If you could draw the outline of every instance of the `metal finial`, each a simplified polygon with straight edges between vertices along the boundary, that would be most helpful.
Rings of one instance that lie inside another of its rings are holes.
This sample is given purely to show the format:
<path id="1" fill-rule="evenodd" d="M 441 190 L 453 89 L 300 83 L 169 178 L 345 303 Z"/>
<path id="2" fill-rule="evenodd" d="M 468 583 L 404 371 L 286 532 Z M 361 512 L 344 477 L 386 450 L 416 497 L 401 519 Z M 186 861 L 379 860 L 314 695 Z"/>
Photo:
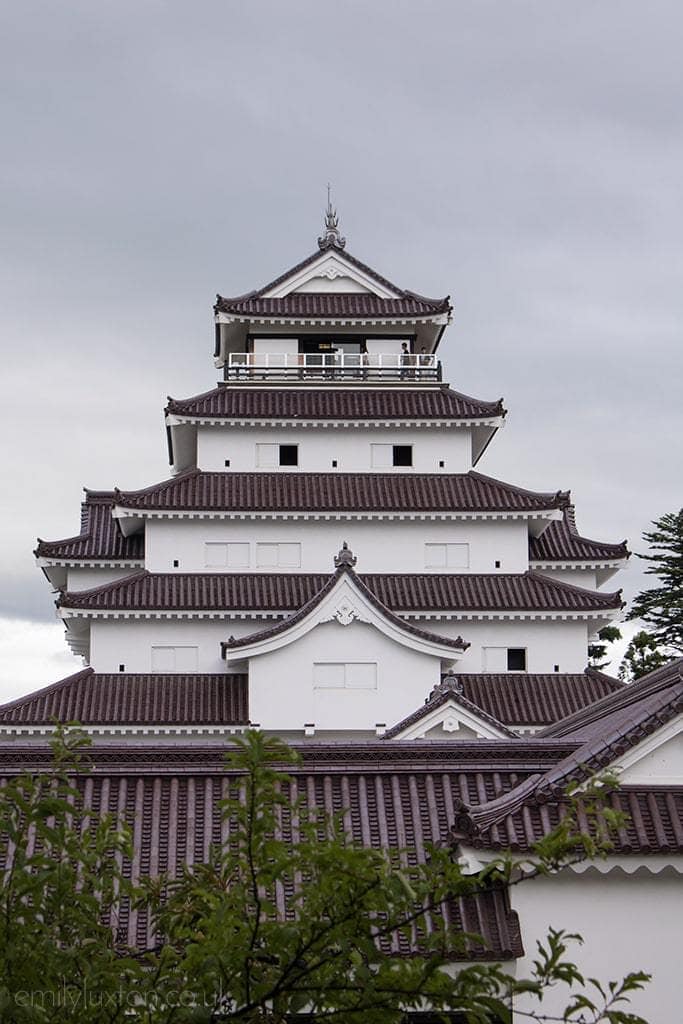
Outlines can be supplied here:
<path id="1" fill-rule="evenodd" d="M 331 186 L 328 182 L 327 189 L 327 205 L 324 222 L 325 232 L 323 236 L 319 237 L 318 242 L 319 248 L 323 250 L 333 246 L 343 250 L 347 240 L 341 236 L 339 232 L 339 218 L 336 209 L 333 208 L 331 200 Z"/>
<path id="2" fill-rule="evenodd" d="M 337 569 L 345 566 L 353 568 L 357 564 L 357 559 L 353 554 L 346 541 L 344 541 L 341 549 L 338 554 L 334 559 L 334 564 Z"/>

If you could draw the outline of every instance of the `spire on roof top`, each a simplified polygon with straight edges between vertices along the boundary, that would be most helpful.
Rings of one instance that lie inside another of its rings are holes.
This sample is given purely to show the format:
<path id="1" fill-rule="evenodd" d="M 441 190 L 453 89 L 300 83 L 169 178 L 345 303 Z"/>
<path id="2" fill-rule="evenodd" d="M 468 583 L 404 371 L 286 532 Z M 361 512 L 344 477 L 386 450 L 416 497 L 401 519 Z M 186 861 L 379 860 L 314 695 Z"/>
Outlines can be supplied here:
<path id="1" fill-rule="evenodd" d="M 344 541 L 342 547 L 337 556 L 335 556 L 334 561 L 335 568 L 339 569 L 345 566 L 353 568 L 357 564 L 357 559 L 353 554 L 346 541 Z"/>
<path id="2" fill-rule="evenodd" d="M 319 249 L 324 250 L 332 246 L 342 249 L 346 246 L 346 239 L 341 236 L 339 232 L 339 218 L 336 209 L 332 208 L 331 197 L 331 187 L 328 182 L 327 188 L 328 198 L 324 224 L 325 228 L 325 234 L 318 239 Z"/>

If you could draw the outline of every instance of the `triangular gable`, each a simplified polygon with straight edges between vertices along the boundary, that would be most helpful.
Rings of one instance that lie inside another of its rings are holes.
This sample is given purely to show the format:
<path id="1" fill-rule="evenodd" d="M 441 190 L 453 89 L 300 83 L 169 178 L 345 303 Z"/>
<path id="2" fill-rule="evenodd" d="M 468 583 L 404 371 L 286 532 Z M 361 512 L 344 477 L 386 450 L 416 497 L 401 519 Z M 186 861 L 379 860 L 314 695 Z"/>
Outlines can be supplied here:
<path id="1" fill-rule="evenodd" d="M 482 713 L 466 699 L 451 694 L 439 702 L 428 701 L 423 708 L 391 729 L 391 735 L 385 737 L 392 740 L 427 739 L 491 739 L 508 738 L 515 735 L 501 723 L 497 723 L 492 717 Z"/>
<path id="2" fill-rule="evenodd" d="M 622 785 L 672 786 L 683 786 L 683 714 L 680 714 L 617 759 L 615 767 L 619 769 L 619 780 Z"/>
<path id="3" fill-rule="evenodd" d="M 232 638 L 222 644 L 223 657 L 230 661 L 248 659 L 272 652 L 299 640 L 318 625 L 333 621 L 343 627 L 358 622 L 371 625 L 393 641 L 412 650 L 438 658 L 446 665 L 451 665 L 468 645 L 460 638 L 454 639 L 443 637 L 412 625 L 392 612 L 377 599 L 354 572 L 352 566 L 355 560 L 348 548 L 344 547 L 337 559 L 337 571 L 317 594 L 295 614 L 270 628 L 236 640 Z"/>
<path id="4" fill-rule="evenodd" d="M 403 294 L 402 290 L 393 287 L 369 268 L 350 258 L 339 249 L 333 248 L 319 253 L 304 265 L 293 268 L 292 272 L 261 292 L 260 296 L 264 298 L 281 298 L 293 292 L 309 291 L 318 292 L 361 292 L 370 293 L 382 298 L 400 298 Z"/>

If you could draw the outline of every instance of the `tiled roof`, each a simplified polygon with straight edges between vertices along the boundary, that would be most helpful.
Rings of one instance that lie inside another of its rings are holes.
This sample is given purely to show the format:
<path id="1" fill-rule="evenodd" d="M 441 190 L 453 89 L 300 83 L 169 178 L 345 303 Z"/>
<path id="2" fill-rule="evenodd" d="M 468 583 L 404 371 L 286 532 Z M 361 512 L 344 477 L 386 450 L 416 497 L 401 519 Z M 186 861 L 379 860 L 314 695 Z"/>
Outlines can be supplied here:
<path id="1" fill-rule="evenodd" d="M 624 787 L 608 796 L 608 806 L 629 816 L 626 825 L 610 838 L 613 844 L 611 852 L 617 854 L 632 854 L 683 853 L 683 789 L 667 787 L 642 788 Z M 558 824 L 564 808 L 561 802 L 542 801 L 529 798 L 517 807 L 512 807 L 508 813 L 502 813 L 496 821 L 468 840 L 475 846 L 497 849 L 527 850 Z"/>
<path id="2" fill-rule="evenodd" d="M 292 307 L 308 300 L 315 306 L 330 306 L 336 309 L 357 308 L 369 309 L 373 302 L 378 310 L 387 309 L 386 303 L 404 303 L 400 313 L 372 312 L 365 314 L 330 312 L 326 313 L 302 314 L 306 316 L 364 315 L 377 316 L 410 315 L 432 315 L 439 312 L 450 312 L 449 296 L 442 299 L 427 298 L 412 291 L 400 288 L 346 251 L 335 246 L 328 246 L 325 252 L 335 252 L 341 260 L 347 262 L 387 290 L 391 291 L 399 298 L 393 299 L 382 299 L 372 294 L 356 293 L 291 293 L 282 299 L 263 299 L 264 295 L 320 259 L 321 251 L 316 251 L 259 289 L 237 297 L 223 297 L 219 294 L 214 308 L 216 312 L 241 312 L 246 310 L 253 315 L 262 315 L 255 311 L 263 308 L 259 303 L 291 303 Z M 292 312 L 269 315 L 298 315 Z"/>
<path id="3" fill-rule="evenodd" d="M 626 541 L 617 544 L 596 541 L 579 536 L 574 517 L 574 506 L 570 505 L 564 509 L 562 521 L 552 521 L 539 538 L 529 537 L 529 562 L 580 561 L 607 561 L 625 559 L 629 554 Z"/>
<path id="4" fill-rule="evenodd" d="M 450 312 L 450 305 L 448 299 L 434 301 L 410 295 L 396 299 L 379 297 L 368 293 L 293 293 L 280 298 L 247 297 L 229 298 L 218 297 L 214 308 L 219 312 L 247 317 L 272 318 L 319 319 L 325 318 L 376 319 L 408 319 L 434 316 Z"/>
<path id="5" fill-rule="evenodd" d="M 637 721 L 642 714 L 648 715 L 661 697 L 667 702 L 679 692 L 683 693 L 683 657 L 671 662 L 642 678 L 582 709 L 577 709 L 573 714 L 543 730 L 542 736 L 570 737 L 583 742 L 605 736 L 615 724 L 624 725 Z"/>
<path id="6" fill-rule="evenodd" d="M 462 474 L 366 473 L 226 473 L 193 471 L 138 491 L 115 491 L 115 503 L 124 508 L 146 510 L 274 511 L 335 512 L 530 512 L 560 509 L 568 502 L 566 492 L 543 493 L 528 491 L 473 472 Z"/>
<path id="7" fill-rule="evenodd" d="M 54 541 L 39 541 L 34 553 L 38 557 L 60 560 L 127 561 L 142 561 L 144 557 L 144 535 L 140 534 L 128 537 L 124 537 L 111 514 L 114 496 L 114 492 L 86 491 L 86 498 L 81 507 L 81 533 L 75 537 Z"/>
<path id="8" fill-rule="evenodd" d="M 303 749 L 304 762 L 299 768 L 286 767 L 293 779 L 290 796 L 302 798 L 305 806 L 331 813 L 342 811 L 352 839 L 370 848 L 405 850 L 410 863 L 426 858 L 430 844 L 446 838 L 458 801 L 506 792 L 526 775 L 524 768 L 512 771 L 499 762 L 493 770 L 468 765 L 471 749 L 462 757 L 447 756 L 443 746 L 430 743 L 422 764 L 413 743 L 403 768 L 386 758 L 387 747 L 357 745 L 355 750 L 342 744 L 331 752 L 333 760 L 324 751 Z M 174 878 L 184 865 L 204 861 L 212 845 L 226 841 L 219 802 L 229 793 L 230 777 L 220 766 L 225 747 L 214 746 L 213 764 L 206 764 L 206 749 L 132 747 L 113 749 L 94 748 L 90 753 L 94 771 L 88 780 L 79 780 L 86 808 L 104 814 L 120 807 L 131 830 L 135 862 L 124 860 L 122 871 L 154 876 L 167 871 Z M 518 921 L 503 890 L 494 888 L 478 896 L 459 899 L 445 908 L 458 928 L 481 935 L 485 943 L 470 942 L 466 958 L 477 960 L 506 960 L 523 954 Z M 145 914 L 123 901 L 119 918 L 120 938 L 141 949 L 152 944 L 155 938 Z M 36 750 L 14 747 L 0 752 L 1 760 L 16 772 L 24 765 L 31 771 L 37 759 Z M 400 949 L 408 954 L 413 947 L 404 936 Z M 283 827 L 288 827 L 285 803 Z M 283 791 L 290 792 L 288 784 L 283 782 Z"/>
<path id="9" fill-rule="evenodd" d="M 426 389 L 322 389 L 310 390 L 283 388 L 274 389 L 219 387 L 204 394 L 181 400 L 169 399 L 166 412 L 182 416 L 204 418 L 286 420 L 454 420 L 498 417 L 506 414 L 501 401 L 486 402 L 464 395 L 445 387 Z"/>
<path id="10" fill-rule="evenodd" d="M 252 573 L 203 574 L 187 573 L 154 574 L 144 571 L 91 590 L 64 593 L 58 601 L 60 607 L 98 610 L 165 610 L 169 611 L 240 610 L 291 612 L 299 609 L 318 594 L 331 578 L 328 574 Z M 529 572 L 517 575 L 360 574 L 360 579 L 380 602 L 394 612 L 427 611 L 561 611 L 574 612 L 609 610 L 621 607 L 620 593 L 606 594 L 586 590 Z"/>
<path id="11" fill-rule="evenodd" d="M 683 658 L 649 675 L 541 732 L 538 738 L 559 737 L 575 742 L 577 747 L 551 768 L 540 774 L 530 776 L 513 791 L 465 810 L 459 826 L 467 840 L 482 846 L 528 848 L 550 830 L 558 821 L 565 791 L 570 783 L 580 783 L 607 768 L 617 765 L 622 756 L 683 712 Z M 655 782 L 652 787 L 624 786 L 610 796 L 611 805 L 628 813 L 630 819 L 619 832 L 614 844 L 615 852 L 683 852 L 683 787 L 660 786 Z"/>
<path id="12" fill-rule="evenodd" d="M 393 738 L 447 702 L 451 696 L 465 701 L 505 727 L 538 726 L 554 723 L 606 695 L 622 689 L 624 684 L 591 668 L 580 674 L 555 673 L 543 674 L 512 673 L 490 674 L 453 674 L 457 689 L 453 694 L 446 688 L 437 687 L 421 707 L 386 732 L 383 739 Z"/>
<path id="13" fill-rule="evenodd" d="M 237 639 L 233 637 L 221 644 L 224 658 L 228 650 L 233 650 L 271 639 L 285 633 L 308 616 L 334 588 L 342 575 L 348 575 L 360 592 L 380 613 L 382 617 L 398 628 L 422 640 L 464 651 L 469 645 L 459 637 L 457 639 L 440 636 L 428 630 L 417 627 L 400 618 L 384 605 L 353 570 L 349 565 L 342 564 L 319 591 L 294 614 L 268 628 Z"/>
<path id="14" fill-rule="evenodd" d="M 89 668 L 36 692 L 27 695 L 0 707 L 0 725 L 49 724 L 55 719 L 63 723 L 77 721 L 84 725 L 104 724 L 125 725 L 231 725 L 248 723 L 248 681 L 246 675 L 213 674 L 101 674 Z"/>

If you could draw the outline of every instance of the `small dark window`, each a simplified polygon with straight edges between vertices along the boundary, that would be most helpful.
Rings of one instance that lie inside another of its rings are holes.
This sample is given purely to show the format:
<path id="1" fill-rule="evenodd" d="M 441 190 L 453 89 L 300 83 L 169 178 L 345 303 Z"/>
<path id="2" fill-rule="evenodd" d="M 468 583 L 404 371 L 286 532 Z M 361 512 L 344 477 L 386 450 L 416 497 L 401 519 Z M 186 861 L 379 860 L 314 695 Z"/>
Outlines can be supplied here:
<path id="1" fill-rule="evenodd" d="M 522 648 L 509 648 L 507 651 L 507 671 L 526 671 L 526 650 Z"/>
<path id="2" fill-rule="evenodd" d="M 555 664 L 554 667 L 554 672 L 558 672 L 560 671 L 560 667 L 559 664 Z"/>
<path id="3" fill-rule="evenodd" d="M 230 467 L 230 459 L 225 459 L 224 463 L 225 467 Z"/>
<path id="4" fill-rule="evenodd" d="M 178 559 L 174 559 L 173 562 L 173 567 L 175 567 L 175 568 L 179 567 L 179 561 Z"/>
<path id="5" fill-rule="evenodd" d="M 445 466 L 445 461 L 443 460 L 439 460 L 439 468 L 444 468 Z"/>
<path id="6" fill-rule="evenodd" d="M 393 445 L 393 466 L 404 467 L 412 466 L 413 462 L 412 457 L 412 445 Z"/>
<path id="7" fill-rule="evenodd" d="M 495 568 L 500 568 L 501 566 L 501 561 L 499 560 L 495 560 L 495 564 L 494 562 Z"/>
<path id="8" fill-rule="evenodd" d="M 337 468 L 338 464 L 338 460 L 334 459 L 332 461 L 332 468 Z"/>
<path id="9" fill-rule="evenodd" d="M 125 664 L 119 664 L 119 672 L 125 672 Z"/>
<path id="10" fill-rule="evenodd" d="M 298 465 L 298 445 L 279 445 L 279 462 L 280 466 L 294 466 Z"/>

